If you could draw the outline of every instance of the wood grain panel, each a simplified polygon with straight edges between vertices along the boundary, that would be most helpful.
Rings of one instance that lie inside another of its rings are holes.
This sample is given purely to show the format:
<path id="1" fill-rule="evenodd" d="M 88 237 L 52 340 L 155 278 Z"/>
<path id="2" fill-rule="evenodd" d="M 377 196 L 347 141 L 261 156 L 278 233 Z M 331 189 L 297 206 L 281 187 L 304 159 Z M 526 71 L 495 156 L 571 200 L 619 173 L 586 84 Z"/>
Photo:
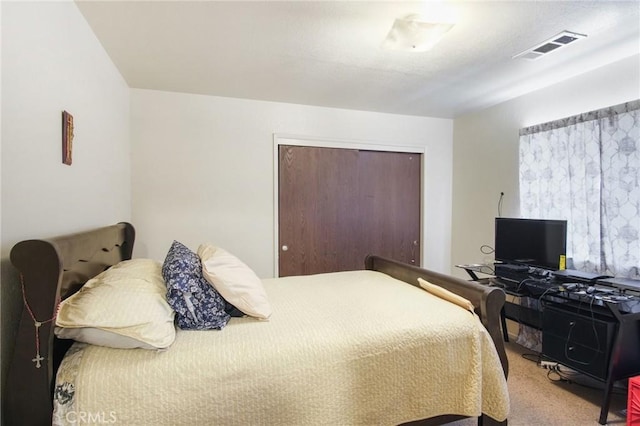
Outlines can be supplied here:
<path id="1" fill-rule="evenodd" d="M 420 156 L 416 154 L 395 153 L 281 145 L 279 151 L 279 276 L 300 275 L 358 269 L 364 269 L 363 260 L 367 254 L 378 254 L 408 263 L 418 264 L 420 241 Z"/>
<path id="2" fill-rule="evenodd" d="M 369 151 L 360 151 L 358 175 L 360 219 L 363 229 L 361 236 L 360 255 L 374 254 L 416 265 L 420 264 L 420 230 L 421 160 L 419 154 Z"/>

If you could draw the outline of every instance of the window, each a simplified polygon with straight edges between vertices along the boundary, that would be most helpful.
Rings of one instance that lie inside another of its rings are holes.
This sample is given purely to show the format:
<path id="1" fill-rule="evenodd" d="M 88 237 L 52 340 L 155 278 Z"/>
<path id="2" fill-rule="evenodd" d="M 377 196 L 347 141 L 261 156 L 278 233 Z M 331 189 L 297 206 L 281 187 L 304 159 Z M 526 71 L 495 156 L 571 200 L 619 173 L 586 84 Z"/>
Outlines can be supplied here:
<path id="1" fill-rule="evenodd" d="M 567 256 L 573 260 L 573 269 L 619 277 L 640 279 L 640 100 L 639 100 L 520 130 L 520 210 L 522 218 L 563 219 L 568 220 Z"/>

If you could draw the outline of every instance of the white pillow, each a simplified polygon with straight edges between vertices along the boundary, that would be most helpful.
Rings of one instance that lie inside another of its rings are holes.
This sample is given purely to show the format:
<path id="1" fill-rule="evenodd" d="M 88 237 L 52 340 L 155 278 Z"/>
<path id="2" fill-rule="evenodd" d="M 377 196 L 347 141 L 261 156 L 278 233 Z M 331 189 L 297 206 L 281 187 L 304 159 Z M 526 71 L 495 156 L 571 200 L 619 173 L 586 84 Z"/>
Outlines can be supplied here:
<path id="1" fill-rule="evenodd" d="M 209 244 L 201 244 L 197 252 L 202 264 L 203 274 L 206 280 L 221 294 L 223 298 L 245 314 L 256 318 L 265 319 L 269 318 L 272 312 L 263 283 L 249 267 L 233 255 L 222 249 Z"/>
<path id="2" fill-rule="evenodd" d="M 65 339 L 72 339 L 81 342 L 89 343 L 95 345 L 123 349 L 130 349 L 139 348 L 153 350 L 162 349 L 147 343 L 145 341 L 122 335 L 97 328 L 88 327 L 74 328 L 55 327 L 55 333 L 58 338 Z"/>
<path id="3" fill-rule="evenodd" d="M 68 338 L 96 345 L 120 348 L 164 349 L 170 346 L 175 339 L 174 312 L 166 301 L 166 286 L 161 273 L 162 263 L 149 259 L 134 259 L 118 263 L 87 282 L 78 292 L 61 302 L 56 320 L 55 334 L 60 338 Z"/>

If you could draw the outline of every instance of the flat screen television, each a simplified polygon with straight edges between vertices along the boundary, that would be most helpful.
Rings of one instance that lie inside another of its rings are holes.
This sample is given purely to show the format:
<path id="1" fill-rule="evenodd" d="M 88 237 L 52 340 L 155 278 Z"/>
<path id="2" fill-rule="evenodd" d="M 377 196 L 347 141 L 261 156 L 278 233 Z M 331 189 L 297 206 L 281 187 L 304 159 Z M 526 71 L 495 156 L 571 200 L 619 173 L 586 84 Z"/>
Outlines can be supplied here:
<path id="1" fill-rule="evenodd" d="M 496 261 L 511 264 L 524 265 L 551 270 L 558 270 L 560 265 L 560 255 L 566 255 L 567 220 L 561 220 L 507 218 L 497 217 L 495 221 L 495 243 L 494 248 Z"/>

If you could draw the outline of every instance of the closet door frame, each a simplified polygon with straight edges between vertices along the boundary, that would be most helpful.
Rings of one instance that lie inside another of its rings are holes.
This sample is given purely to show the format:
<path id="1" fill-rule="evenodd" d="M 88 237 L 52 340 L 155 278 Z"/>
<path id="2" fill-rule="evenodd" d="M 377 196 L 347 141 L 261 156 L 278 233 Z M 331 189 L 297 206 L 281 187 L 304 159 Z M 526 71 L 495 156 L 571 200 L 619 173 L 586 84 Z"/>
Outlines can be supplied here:
<path id="1" fill-rule="evenodd" d="M 424 181 L 425 177 L 425 172 L 424 168 L 426 151 L 425 147 L 418 146 L 396 145 L 350 140 L 333 139 L 278 133 L 273 133 L 273 160 L 274 170 L 273 179 L 274 197 L 273 201 L 274 211 L 274 232 L 273 236 L 274 240 L 274 244 L 273 248 L 274 252 L 273 263 L 274 277 L 279 277 L 279 258 L 280 252 L 279 229 L 279 146 L 281 145 L 306 146 L 324 148 L 336 148 L 375 151 L 411 153 L 420 154 L 421 162 L 421 184 L 420 209 L 420 243 L 419 252 L 421 257 L 420 264 L 424 264 L 424 209 L 425 191 L 426 185 Z"/>

